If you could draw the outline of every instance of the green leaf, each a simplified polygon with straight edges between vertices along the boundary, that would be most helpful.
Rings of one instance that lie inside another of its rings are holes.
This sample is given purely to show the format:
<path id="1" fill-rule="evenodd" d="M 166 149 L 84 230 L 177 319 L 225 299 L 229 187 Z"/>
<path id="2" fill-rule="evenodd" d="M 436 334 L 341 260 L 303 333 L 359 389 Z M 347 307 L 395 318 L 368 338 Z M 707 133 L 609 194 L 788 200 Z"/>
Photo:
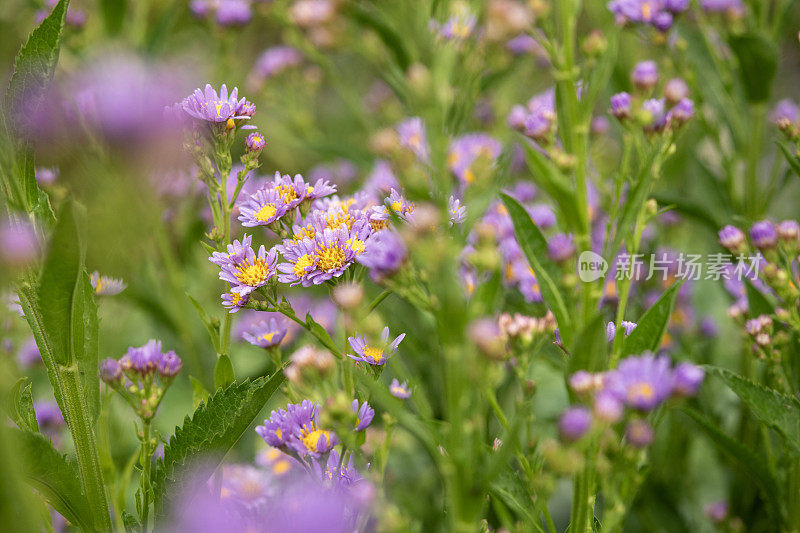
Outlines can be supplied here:
<path id="1" fill-rule="evenodd" d="M 604 326 L 604 315 L 598 315 L 588 324 L 584 328 L 577 337 L 574 346 L 570 351 L 571 356 L 567 364 L 568 372 L 569 375 L 579 370 L 599 371 L 606 360 L 606 352 L 608 347 L 608 343 L 606 339 L 606 330 Z"/>
<path id="2" fill-rule="evenodd" d="M 263 377 L 253 381 L 248 380 L 233 383 L 224 389 L 218 390 L 195 410 L 191 417 L 187 416 L 182 426 L 176 428 L 175 433 L 164 447 L 164 458 L 159 460 L 153 473 L 153 490 L 155 505 L 158 513 L 162 512 L 169 494 L 176 494 L 185 489 L 185 485 L 191 477 L 185 470 L 190 461 L 202 457 L 207 465 L 216 467 L 249 427 L 264 406 L 283 381 L 284 377 L 281 369 L 268 378 Z"/>
<path id="3" fill-rule="evenodd" d="M 9 417 L 20 429 L 27 430 L 35 433 L 39 432 L 38 422 L 36 418 L 32 397 L 31 388 L 32 384 L 29 377 L 22 377 L 11 387 L 7 404 L 7 413 Z"/>
<path id="4" fill-rule="evenodd" d="M 98 310 L 95 298 L 95 292 L 88 275 L 84 268 L 77 290 L 83 290 L 83 311 L 82 315 L 84 344 L 82 353 L 78 354 L 77 361 L 89 413 L 92 419 L 96 421 L 100 411 L 99 347 L 99 325 Z"/>
<path id="5" fill-rule="evenodd" d="M 326 329 L 314 320 L 310 313 L 307 313 L 305 319 L 306 329 L 324 345 L 336 356 L 341 357 L 341 352 L 340 350 L 333 341 Z"/>
<path id="6" fill-rule="evenodd" d="M 52 11 L 30 35 L 16 56 L 13 74 L 5 94 L 5 108 L 10 111 L 9 116 L 18 118 L 23 112 L 27 113 L 38 106 L 53 76 L 58 57 L 62 32 L 69 0 L 60 0 Z"/>
<path id="7" fill-rule="evenodd" d="M 747 101 L 754 103 L 764 102 L 769 99 L 772 85 L 777 71 L 778 55 L 777 45 L 771 40 L 760 33 L 752 32 L 741 35 L 734 35 L 729 38 L 729 45 L 738 59 L 740 80 L 743 86 Z"/>
<path id="8" fill-rule="evenodd" d="M 214 384 L 217 389 L 226 387 L 235 381 L 234 371 L 230 357 L 226 354 L 221 354 L 217 360 L 214 371 Z"/>
<path id="9" fill-rule="evenodd" d="M 796 458 L 800 460 L 800 401 L 796 398 L 781 393 L 749 380 L 728 370 L 711 366 L 705 367 L 722 378 L 728 386 L 741 400 L 761 423 L 775 431 L 783 440 L 786 446 L 785 450 L 792 453 Z"/>
<path id="10" fill-rule="evenodd" d="M 800 177 L 800 158 L 795 150 L 794 154 L 789 147 L 784 143 L 778 142 L 776 143 L 790 167 L 794 174 L 798 177 Z"/>
<path id="11" fill-rule="evenodd" d="M 210 393 L 200 381 L 193 376 L 189 375 L 189 380 L 192 386 L 193 394 L 193 409 L 197 409 L 199 404 L 207 400 L 210 395 Z"/>
<path id="12" fill-rule="evenodd" d="M 782 516 L 781 504 L 780 487 L 776 480 L 765 459 L 757 455 L 737 440 L 729 436 L 720 429 L 719 424 L 714 422 L 703 414 L 689 407 L 680 407 L 679 409 L 697 423 L 697 424 L 714 443 L 717 447 L 749 476 L 758 487 L 774 515 L 778 517 Z"/>
<path id="13" fill-rule="evenodd" d="M 216 319 L 213 320 L 206 312 L 200 303 L 193 297 L 187 293 L 186 294 L 197 311 L 199 317 L 208 331 L 212 341 L 212 343 L 216 351 L 219 352 L 219 347 L 220 343 L 219 338 L 219 321 Z"/>
<path id="14" fill-rule="evenodd" d="M 571 185 L 565 176 L 555 167 L 551 161 L 525 138 L 518 144 L 523 147 L 528 166 L 537 185 L 541 187 L 556 204 L 561 214 L 561 218 L 568 223 L 579 220 L 575 197 Z"/>
<path id="15" fill-rule="evenodd" d="M 617 252 L 623 240 L 627 238 L 633 230 L 640 212 L 650 193 L 652 184 L 655 179 L 655 172 L 653 172 L 653 164 L 659 152 L 657 149 L 652 149 L 642 163 L 635 179 L 633 187 L 628 196 L 624 204 L 617 226 L 616 231 L 612 245 L 610 249 L 613 254 Z"/>
<path id="16" fill-rule="evenodd" d="M 565 300 L 556 282 L 560 276 L 557 266 L 548 259 L 547 252 L 547 241 L 526 210 L 518 201 L 502 192 L 501 197 L 513 222 L 516 238 L 536 276 L 544 300 L 554 314 L 564 343 L 569 346 L 572 334 L 570 314 Z"/>
<path id="17" fill-rule="evenodd" d="M 490 492 L 512 510 L 529 525 L 536 528 L 537 531 L 543 531 L 540 521 L 532 512 L 533 508 L 533 497 L 529 489 L 522 481 L 519 476 L 509 468 L 502 471 L 495 481 L 491 483 Z"/>
<path id="18" fill-rule="evenodd" d="M 80 485 L 78 470 L 75 464 L 65 456 L 56 451 L 49 439 L 38 433 L 12 429 L 12 435 L 17 441 L 18 457 L 22 464 L 23 472 L 29 484 L 37 490 L 53 508 L 74 524 L 86 531 L 95 531 L 91 510 Z"/>
<path id="19" fill-rule="evenodd" d="M 767 296 L 755 287 L 755 286 L 750 279 L 744 278 L 749 311 L 752 316 L 769 315 L 773 314 L 775 305 L 771 303 Z"/>
<path id="20" fill-rule="evenodd" d="M 404 73 L 412 63 L 408 52 L 405 48 L 403 39 L 400 35 L 376 14 L 355 3 L 345 4 L 345 13 L 357 23 L 374 31 L 384 44 L 390 51 L 394 57 L 396 64 Z"/>
<path id="21" fill-rule="evenodd" d="M 636 327 L 623 342 L 622 357 L 647 351 L 657 352 L 667 328 L 679 290 L 683 284 L 683 280 L 680 280 L 667 289 L 651 307 L 643 314 Z"/>
<path id="22" fill-rule="evenodd" d="M 106 31 L 110 35 L 115 35 L 120 32 L 127 8 L 127 0 L 100 0 L 99 5 Z"/>

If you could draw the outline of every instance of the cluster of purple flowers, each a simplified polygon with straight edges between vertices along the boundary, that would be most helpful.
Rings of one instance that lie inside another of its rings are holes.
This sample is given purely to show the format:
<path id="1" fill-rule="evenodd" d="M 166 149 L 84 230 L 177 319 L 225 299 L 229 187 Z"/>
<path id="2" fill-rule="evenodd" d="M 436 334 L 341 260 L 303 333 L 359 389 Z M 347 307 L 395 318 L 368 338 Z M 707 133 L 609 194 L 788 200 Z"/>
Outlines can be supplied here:
<path id="1" fill-rule="evenodd" d="M 674 22 L 674 17 L 688 9 L 690 0 L 613 0 L 608 3 L 608 8 L 615 16 L 618 23 L 625 24 L 640 24 L 651 26 L 661 32 L 666 32 L 671 28 Z"/>
<path id="2" fill-rule="evenodd" d="M 569 377 L 569 386 L 580 398 L 591 401 L 592 408 L 581 406 L 572 406 L 563 413 L 559 422 L 560 433 L 565 440 L 577 440 L 589 431 L 595 419 L 607 423 L 616 423 L 623 419 L 626 406 L 635 414 L 626 426 L 626 437 L 629 443 L 636 447 L 646 447 L 652 441 L 653 431 L 648 422 L 640 417 L 656 408 L 671 398 L 680 398 L 694 396 L 702 383 L 705 375 L 702 369 L 690 363 L 683 362 L 672 367 L 669 357 L 646 353 L 640 356 L 631 356 L 621 361 L 617 368 L 603 373 L 593 373 L 579 371 Z"/>
<path id="3" fill-rule="evenodd" d="M 515 237 L 513 223 L 504 205 L 495 201 L 488 209 L 483 218 L 483 224 L 493 233 L 502 261 L 503 282 L 509 286 L 516 286 L 528 302 L 541 302 L 542 298 L 536 277 Z M 536 188 L 528 183 L 521 183 L 508 193 L 523 203 L 535 224 L 543 231 L 555 226 L 556 220 L 554 212 L 547 204 L 531 202 L 536 196 Z M 554 257 L 564 258 L 574 253 L 574 245 L 569 237 L 551 239 Z M 474 244 L 478 236 L 474 231 L 469 240 Z M 461 274 L 469 279 L 469 269 Z M 472 249 L 467 249 L 465 256 L 469 256 Z"/>
<path id="4" fill-rule="evenodd" d="M 189 4 L 189 8 L 193 15 L 199 19 L 205 19 L 213 14 L 217 24 L 224 27 L 231 26 L 242 26 L 248 24 L 252 18 L 252 4 L 251 0 L 192 0 Z"/>
<path id="5" fill-rule="evenodd" d="M 119 360 L 108 358 L 100 364 L 99 372 L 101 379 L 120 393 L 143 419 L 152 419 L 164 393 L 182 368 L 182 361 L 174 351 L 162 352 L 162 342 L 152 339 L 142 346 L 130 348 Z"/>
<path id="6" fill-rule="evenodd" d="M 694 102 L 688 98 L 689 94 L 688 86 L 685 81 L 679 78 L 674 78 L 667 81 L 663 88 L 663 97 L 659 98 L 652 97 L 653 92 L 659 80 L 658 67 L 654 61 L 644 61 L 635 65 L 631 73 L 631 80 L 636 89 L 633 95 L 627 92 L 617 93 L 610 98 L 611 114 L 625 124 L 632 118 L 642 126 L 646 133 L 659 133 L 666 129 L 679 127 L 690 120 L 694 115 Z"/>

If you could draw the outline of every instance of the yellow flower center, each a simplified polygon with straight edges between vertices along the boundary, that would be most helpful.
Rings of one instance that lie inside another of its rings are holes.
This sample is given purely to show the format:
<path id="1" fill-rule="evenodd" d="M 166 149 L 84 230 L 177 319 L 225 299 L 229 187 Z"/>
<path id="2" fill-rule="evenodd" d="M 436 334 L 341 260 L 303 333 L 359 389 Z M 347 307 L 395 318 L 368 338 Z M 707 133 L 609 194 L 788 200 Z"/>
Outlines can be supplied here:
<path id="1" fill-rule="evenodd" d="M 267 343 L 272 342 L 273 337 L 276 335 L 276 332 L 269 332 L 260 336 L 259 339 L 260 340 Z"/>
<path id="2" fill-rule="evenodd" d="M 237 271 L 236 278 L 239 282 L 250 286 L 254 286 L 266 281 L 269 275 L 269 269 L 265 261 L 261 259 L 257 259 L 251 264 L 246 259 L 237 266 Z"/>
<path id="3" fill-rule="evenodd" d="M 326 217 L 326 224 L 328 228 L 334 229 L 339 227 L 343 223 L 347 225 L 348 229 L 350 229 L 355 221 L 354 217 L 353 217 L 348 213 L 343 211 L 338 213 L 333 214 Z"/>
<path id="4" fill-rule="evenodd" d="M 384 229 L 388 227 L 388 220 L 371 220 L 370 223 L 371 229 L 374 231 L 378 231 Z"/>
<path id="5" fill-rule="evenodd" d="M 651 400 L 655 394 L 654 388 L 648 383 L 641 382 L 635 384 L 628 389 L 627 397 L 629 401 L 634 402 L 638 400 Z"/>
<path id="6" fill-rule="evenodd" d="M 448 159 L 448 164 L 451 168 L 456 166 L 458 162 L 459 158 L 459 156 L 458 152 L 454 151 L 449 154 Z"/>
<path id="7" fill-rule="evenodd" d="M 406 392 L 402 387 L 398 386 L 393 386 L 395 387 L 391 387 L 391 392 L 396 395 L 404 395 Z"/>
<path id="8" fill-rule="evenodd" d="M 290 203 L 297 198 L 297 193 L 292 185 L 280 185 L 275 187 L 283 199 L 285 204 L 289 204 Z"/>
<path id="9" fill-rule="evenodd" d="M 362 253 L 365 249 L 365 242 L 359 239 L 351 239 L 347 241 L 349 247 L 357 254 Z"/>
<path id="10" fill-rule="evenodd" d="M 474 182 L 476 178 L 474 172 L 469 168 L 465 170 L 464 174 L 464 178 L 467 183 L 472 183 Z"/>
<path id="11" fill-rule="evenodd" d="M 279 440 L 283 441 L 282 435 L 282 431 L 280 428 L 275 430 L 275 434 Z"/>
<path id="12" fill-rule="evenodd" d="M 108 283 L 107 282 L 104 278 L 100 277 L 101 278 L 98 278 L 96 283 L 95 292 L 97 294 L 101 294 L 106 288 Z"/>
<path id="13" fill-rule="evenodd" d="M 267 204 L 261 207 L 256 215 L 256 219 L 261 221 L 268 222 L 276 215 L 277 209 L 272 205 Z"/>
<path id="14" fill-rule="evenodd" d="M 238 306 L 242 300 L 242 296 L 240 294 L 233 292 L 231 292 L 231 304 L 234 306 Z"/>
<path id="15" fill-rule="evenodd" d="M 641 9 L 642 15 L 645 20 L 649 20 L 651 18 L 652 12 L 652 7 L 650 3 L 649 2 L 645 2 L 641 5 Z"/>
<path id="16" fill-rule="evenodd" d="M 229 131 L 235 128 L 235 122 L 233 118 L 229 118 L 226 122 L 226 129 Z"/>
<path id="17" fill-rule="evenodd" d="M 402 210 L 402 203 L 399 201 L 395 201 L 390 204 L 390 207 L 396 212 L 401 212 Z"/>
<path id="18" fill-rule="evenodd" d="M 364 348 L 364 356 L 372 359 L 376 364 L 380 361 L 383 356 L 383 349 L 375 347 L 368 346 Z"/>
<path id="19" fill-rule="evenodd" d="M 299 278 L 303 276 L 306 272 L 306 268 L 313 266 L 314 262 L 314 258 L 310 255 L 307 254 L 300 257 L 295 264 L 294 269 L 294 274 Z"/>
<path id="20" fill-rule="evenodd" d="M 239 495 L 245 499 L 255 499 L 259 497 L 262 493 L 262 488 L 260 484 L 255 480 L 251 479 L 242 483 L 240 488 Z"/>
<path id="21" fill-rule="evenodd" d="M 333 244 L 329 246 L 318 245 L 315 251 L 317 256 L 317 264 L 320 270 L 327 271 L 340 268 L 345 264 L 346 260 L 345 250 L 338 244 Z"/>
<path id="22" fill-rule="evenodd" d="M 326 439 L 326 442 L 330 440 L 330 431 L 317 429 L 312 421 L 308 426 L 303 426 L 301 433 L 301 440 L 306 449 L 310 451 L 317 452 L 318 450 L 317 446 L 323 437 Z"/>
<path id="23" fill-rule="evenodd" d="M 282 454 L 278 449 L 274 448 L 270 448 L 266 453 L 267 460 L 271 462 L 276 460 L 280 458 Z"/>
<path id="24" fill-rule="evenodd" d="M 296 242 L 300 242 L 306 238 L 313 239 L 317 233 L 313 224 L 309 224 L 304 227 L 300 228 L 293 236 L 293 240 Z"/>

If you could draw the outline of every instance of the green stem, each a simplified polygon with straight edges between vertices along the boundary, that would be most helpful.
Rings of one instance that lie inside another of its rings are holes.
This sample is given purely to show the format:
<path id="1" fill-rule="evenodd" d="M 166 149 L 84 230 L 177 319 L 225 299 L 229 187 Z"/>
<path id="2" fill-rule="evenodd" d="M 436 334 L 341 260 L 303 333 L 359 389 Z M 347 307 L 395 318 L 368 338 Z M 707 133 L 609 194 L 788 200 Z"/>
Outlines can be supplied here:
<path id="1" fill-rule="evenodd" d="M 98 529 L 105 531 L 111 530 L 111 524 L 102 471 L 92 422 L 85 404 L 82 400 L 84 394 L 80 382 L 79 371 L 76 365 L 60 368 L 63 402 L 66 409 L 65 415 L 75 444 L 81 482 L 94 515 L 95 525 Z"/>
<path id="2" fill-rule="evenodd" d="M 142 533 L 147 533 L 149 517 L 150 497 L 150 474 L 152 457 L 151 455 L 150 428 L 151 422 L 148 420 L 143 420 L 141 446 L 140 465 L 142 468 L 142 473 L 140 479 L 140 487 L 142 511 L 140 517 Z"/>
<path id="3" fill-rule="evenodd" d="M 751 135 L 749 137 L 746 165 L 745 186 L 745 197 L 743 203 L 746 208 L 746 215 L 751 221 L 755 221 L 760 215 L 761 211 L 761 207 L 759 199 L 759 163 L 761 158 L 766 110 L 764 104 L 752 104 L 749 108 L 749 119 Z"/>

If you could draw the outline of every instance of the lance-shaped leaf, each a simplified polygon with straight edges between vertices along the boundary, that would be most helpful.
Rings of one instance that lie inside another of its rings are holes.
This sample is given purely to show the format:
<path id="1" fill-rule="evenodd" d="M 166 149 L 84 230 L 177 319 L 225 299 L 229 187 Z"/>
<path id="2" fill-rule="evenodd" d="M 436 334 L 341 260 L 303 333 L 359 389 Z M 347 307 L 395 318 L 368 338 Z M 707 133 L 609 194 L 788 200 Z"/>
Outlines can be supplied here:
<path id="1" fill-rule="evenodd" d="M 728 370 L 711 366 L 706 366 L 709 370 L 720 376 L 727 385 L 742 401 L 760 422 L 773 430 L 782 437 L 785 444 L 785 450 L 793 454 L 796 458 L 800 458 L 800 402 L 795 398 L 758 384 Z"/>
<path id="2" fill-rule="evenodd" d="M 56 451 L 50 441 L 39 433 L 12 429 L 11 434 L 15 441 L 18 457 L 22 465 L 22 470 L 28 483 L 38 491 L 52 507 L 73 524 L 79 526 L 85 531 L 95 531 L 91 510 L 80 485 L 78 470 L 75 464 L 65 456 Z"/>
<path id="3" fill-rule="evenodd" d="M 697 423 L 697 424 L 722 452 L 749 476 L 761 491 L 771 510 L 775 516 L 781 516 L 782 512 L 781 506 L 780 487 L 764 458 L 757 455 L 737 440 L 729 436 L 719 428 L 719 424 L 714 422 L 703 414 L 688 407 L 683 407 L 679 409 Z"/>
<path id="4" fill-rule="evenodd" d="M 657 301 L 646 311 L 638 322 L 636 327 L 624 341 L 622 353 L 623 357 L 634 354 L 639 354 L 646 351 L 656 352 L 661 344 L 664 335 L 666 331 L 678 292 L 683 284 L 682 280 L 675 283 L 661 295 Z"/>
<path id="5" fill-rule="evenodd" d="M 557 266 L 549 260 L 547 253 L 547 242 L 541 231 L 534 223 L 529 214 L 519 202 L 505 193 L 501 193 L 501 197 L 513 222 L 516 238 L 536 276 L 544 300 L 555 316 L 564 343 L 569 346 L 571 339 L 571 320 L 566 301 L 559 288 L 557 281 L 560 277 Z"/>
<path id="6" fill-rule="evenodd" d="M 189 479 L 197 480 L 185 471 L 191 460 L 202 457 L 205 466 L 216 467 L 249 427 L 264 406 L 283 381 L 283 372 L 279 370 L 269 378 L 264 377 L 251 381 L 235 382 L 223 389 L 218 390 L 204 402 L 200 404 L 191 416 L 186 417 L 182 426 L 177 427 L 174 434 L 164 448 L 164 456 L 157 464 L 152 480 L 157 514 L 163 510 L 167 498 L 182 491 Z"/>
<path id="7" fill-rule="evenodd" d="M 13 385 L 9 393 L 7 404 L 7 413 L 9 417 L 20 429 L 26 430 L 38 433 L 39 429 L 32 398 L 30 378 L 22 377 Z"/>

